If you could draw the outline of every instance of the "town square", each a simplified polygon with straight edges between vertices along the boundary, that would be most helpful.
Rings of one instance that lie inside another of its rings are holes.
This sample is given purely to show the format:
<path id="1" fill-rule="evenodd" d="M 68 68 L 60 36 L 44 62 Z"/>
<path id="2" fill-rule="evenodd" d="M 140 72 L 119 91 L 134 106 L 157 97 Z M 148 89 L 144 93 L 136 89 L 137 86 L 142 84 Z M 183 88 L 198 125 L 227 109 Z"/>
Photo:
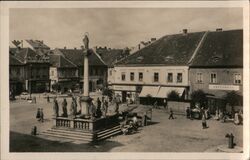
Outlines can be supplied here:
<path id="1" fill-rule="evenodd" d="M 8 59 L 9 87 L 9 152 L 15 153 L 32 152 L 149 152 L 174 153 L 178 152 L 227 153 L 243 153 L 244 141 L 243 131 L 245 108 L 243 100 L 245 100 L 244 90 L 243 47 L 244 32 L 241 8 L 175 8 L 123 8 L 119 9 L 113 8 L 19 8 L 10 10 L 10 34 Z"/>

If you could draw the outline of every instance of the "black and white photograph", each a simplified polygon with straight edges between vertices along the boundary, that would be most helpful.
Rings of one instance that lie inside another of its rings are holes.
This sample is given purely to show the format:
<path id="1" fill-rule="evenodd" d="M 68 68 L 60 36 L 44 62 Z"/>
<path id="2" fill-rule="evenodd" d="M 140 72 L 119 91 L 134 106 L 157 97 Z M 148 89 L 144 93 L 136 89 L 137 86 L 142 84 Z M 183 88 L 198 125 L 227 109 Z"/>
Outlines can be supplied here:
<path id="1" fill-rule="evenodd" d="M 7 72 L 5 83 L 1 83 L 7 98 L 5 106 L 1 103 L 1 124 L 6 118 L 1 126 L 1 144 L 7 139 L 7 145 L 2 145 L 9 154 L 15 153 L 51 153 L 55 152 L 59 154 L 76 152 L 81 154 L 116 153 L 121 153 L 119 158 L 129 158 L 121 155 L 129 152 L 132 159 L 136 153 L 205 153 L 224 154 L 230 159 L 230 154 L 239 155 L 232 159 L 244 159 L 246 145 L 245 136 L 245 125 L 249 123 L 249 89 L 249 76 L 245 69 L 250 64 L 245 64 L 250 56 L 246 52 L 246 32 L 244 7 L 222 7 L 196 7 L 183 7 L 170 7 L 166 4 L 158 7 L 140 7 L 131 3 L 130 7 L 123 7 L 116 4 L 116 7 L 100 7 L 87 7 L 83 5 L 79 7 L 54 7 L 32 6 L 8 7 L 7 35 L 4 44 L 7 52 L 0 55 L 5 58 L 7 66 L 3 69 Z"/>

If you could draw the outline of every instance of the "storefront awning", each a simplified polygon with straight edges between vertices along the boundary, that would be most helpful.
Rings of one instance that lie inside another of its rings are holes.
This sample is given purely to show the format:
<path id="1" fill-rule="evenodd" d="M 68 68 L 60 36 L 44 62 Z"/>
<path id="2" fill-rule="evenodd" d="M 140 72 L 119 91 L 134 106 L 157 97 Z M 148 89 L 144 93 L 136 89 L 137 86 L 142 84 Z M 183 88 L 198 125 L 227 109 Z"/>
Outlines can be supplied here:
<path id="1" fill-rule="evenodd" d="M 160 87 L 158 86 L 143 86 L 142 90 L 139 96 L 140 97 L 146 97 L 150 95 L 152 97 L 156 97 Z"/>
<path id="2" fill-rule="evenodd" d="M 174 90 L 175 91 L 180 95 L 178 96 L 182 96 L 183 93 L 185 89 L 184 87 L 161 87 L 159 90 L 158 94 L 157 95 L 158 98 L 167 98 L 167 96 L 170 92 Z"/>

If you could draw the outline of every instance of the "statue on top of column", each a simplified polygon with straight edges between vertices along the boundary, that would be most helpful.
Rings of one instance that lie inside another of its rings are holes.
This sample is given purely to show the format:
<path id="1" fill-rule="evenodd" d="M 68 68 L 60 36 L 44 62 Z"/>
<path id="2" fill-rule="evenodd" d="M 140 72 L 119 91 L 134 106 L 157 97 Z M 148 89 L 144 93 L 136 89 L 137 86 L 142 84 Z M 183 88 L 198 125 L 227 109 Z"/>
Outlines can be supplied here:
<path id="1" fill-rule="evenodd" d="M 83 43 L 86 50 L 90 49 L 89 48 L 89 42 L 88 33 L 86 32 L 83 39 Z"/>

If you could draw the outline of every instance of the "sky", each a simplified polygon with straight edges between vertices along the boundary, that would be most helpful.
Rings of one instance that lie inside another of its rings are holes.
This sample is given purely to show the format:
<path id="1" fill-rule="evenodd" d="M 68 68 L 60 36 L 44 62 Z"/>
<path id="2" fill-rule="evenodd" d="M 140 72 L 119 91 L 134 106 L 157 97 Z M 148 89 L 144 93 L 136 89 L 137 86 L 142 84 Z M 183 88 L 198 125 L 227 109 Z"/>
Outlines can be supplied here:
<path id="1" fill-rule="evenodd" d="M 223 28 L 223 30 L 239 29 L 243 29 L 242 12 L 242 8 L 187 8 L 158 8 L 154 9 L 148 8 L 131 8 L 127 9 L 115 8 L 102 8 L 94 9 L 78 8 L 66 9 L 62 8 L 58 9 L 49 8 L 41 9 L 28 9 L 16 8 L 14 9 L 10 9 L 10 41 L 15 40 L 35 39 L 39 40 L 43 40 L 45 44 L 52 48 L 62 48 L 66 46 L 68 48 L 79 48 L 83 45 L 82 40 L 84 34 L 88 31 L 90 42 L 90 47 L 99 46 L 106 46 L 112 48 L 122 48 L 135 46 L 141 41 L 146 41 L 151 39 L 149 38 L 159 38 L 165 35 L 181 33 L 183 29 L 188 29 L 188 32 L 206 31 L 208 30 L 213 31 L 217 28 Z"/>

